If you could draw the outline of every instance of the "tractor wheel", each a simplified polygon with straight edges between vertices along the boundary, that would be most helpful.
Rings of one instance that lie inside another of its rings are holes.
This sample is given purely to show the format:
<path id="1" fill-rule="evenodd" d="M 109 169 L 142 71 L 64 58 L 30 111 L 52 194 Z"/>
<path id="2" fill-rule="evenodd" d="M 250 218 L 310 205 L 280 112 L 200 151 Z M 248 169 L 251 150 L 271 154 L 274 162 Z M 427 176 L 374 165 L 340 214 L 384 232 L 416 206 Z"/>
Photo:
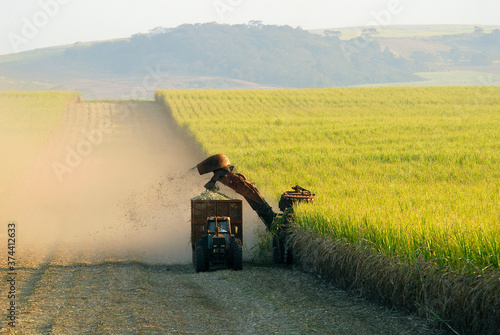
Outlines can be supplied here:
<path id="1" fill-rule="evenodd" d="M 273 240 L 273 264 L 282 264 L 284 258 L 282 254 L 281 245 L 279 240 L 278 237 L 274 237 Z"/>
<path id="2" fill-rule="evenodd" d="M 287 265 L 292 265 L 293 263 L 293 253 L 292 248 L 287 245 L 286 244 L 285 248 L 283 260 L 283 263 Z"/>
<path id="3" fill-rule="evenodd" d="M 233 262 L 232 267 L 234 270 L 242 270 L 242 245 L 234 239 L 231 240 L 231 244 L 232 264 Z"/>
<path id="4" fill-rule="evenodd" d="M 208 258 L 208 252 L 206 243 L 205 239 L 200 239 L 196 241 L 195 256 L 195 268 L 196 272 L 203 272 L 208 271 L 209 267 Z"/>
<path id="5" fill-rule="evenodd" d="M 229 249 L 228 247 L 227 252 L 225 260 L 225 264 L 228 269 L 234 268 L 233 267 L 233 254 L 232 247 L 233 243 L 236 243 L 234 237 L 231 237 L 230 240 L 229 245 Z"/>

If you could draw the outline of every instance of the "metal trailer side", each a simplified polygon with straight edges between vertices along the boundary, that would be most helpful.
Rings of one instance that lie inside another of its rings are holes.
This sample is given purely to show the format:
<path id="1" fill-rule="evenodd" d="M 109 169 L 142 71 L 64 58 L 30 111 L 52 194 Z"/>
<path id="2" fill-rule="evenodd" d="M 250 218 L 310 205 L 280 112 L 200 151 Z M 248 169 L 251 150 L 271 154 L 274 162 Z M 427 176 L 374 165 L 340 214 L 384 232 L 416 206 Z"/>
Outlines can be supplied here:
<path id="1" fill-rule="evenodd" d="M 242 242 L 243 240 L 243 227 L 242 200 L 191 200 L 191 243 L 193 251 L 197 240 L 203 237 L 206 233 L 206 225 L 208 217 L 217 216 L 225 216 L 230 217 L 232 229 L 231 233 Z"/>

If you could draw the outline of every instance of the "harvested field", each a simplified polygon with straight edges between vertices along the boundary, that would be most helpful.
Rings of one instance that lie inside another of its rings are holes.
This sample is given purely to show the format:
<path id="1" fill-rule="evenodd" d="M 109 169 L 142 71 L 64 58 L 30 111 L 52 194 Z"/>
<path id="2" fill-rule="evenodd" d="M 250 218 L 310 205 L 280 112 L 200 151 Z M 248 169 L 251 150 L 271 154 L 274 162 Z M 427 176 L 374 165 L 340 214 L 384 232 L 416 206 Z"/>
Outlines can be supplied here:
<path id="1" fill-rule="evenodd" d="M 244 271 L 221 270 L 198 274 L 194 273 L 191 265 L 161 265 L 153 266 L 143 263 L 129 262 L 121 263 L 113 262 L 60 266 L 50 262 L 35 268 L 26 268 L 19 271 L 20 291 L 18 301 L 21 306 L 16 330 L 10 333 L 27 334 L 250 334 L 395 334 L 432 334 L 422 322 L 370 304 L 325 284 L 317 278 L 287 269 L 245 265 Z M 0 289 L 5 292 L 5 282 L 1 283 Z"/>

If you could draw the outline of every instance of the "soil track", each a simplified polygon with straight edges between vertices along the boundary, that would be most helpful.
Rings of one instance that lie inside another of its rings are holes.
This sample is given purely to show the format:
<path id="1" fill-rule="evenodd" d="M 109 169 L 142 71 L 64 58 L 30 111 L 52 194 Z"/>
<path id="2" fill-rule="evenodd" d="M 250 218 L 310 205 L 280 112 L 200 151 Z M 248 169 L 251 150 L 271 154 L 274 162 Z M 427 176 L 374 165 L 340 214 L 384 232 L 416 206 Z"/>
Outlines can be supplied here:
<path id="1" fill-rule="evenodd" d="M 425 327 L 409 318 L 392 313 L 387 310 L 350 297 L 345 293 L 328 286 L 312 276 L 282 268 L 259 267 L 246 265 L 244 270 L 238 272 L 222 269 L 207 273 L 195 274 L 190 265 L 150 266 L 143 263 L 113 263 L 61 266 L 51 264 L 19 271 L 21 293 L 18 301 L 21 306 L 16 331 L 20 334 L 300 334 L 308 333 L 331 334 L 425 334 Z"/>
<path id="2" fill-rule="evenodd" d="M 97 102 L 72 104 L 52 137 L 33 161 L 33 165 L 0 202 L 5 210 L 0 215 L 3 223 L 14 221 L 17 225 L 17 328 L 6 328 L 6 318 L 2 317 L 0 324 L 5 332 L 16 332 L 22 334 L 202 334 L 291 334 L 314 333 L 345 334 L 423 334 L 426 330 L 421 323 L 349 297 L 345 293 L 337 291 L 311 276 L 281 268 L 258 267 L 247 264 L 241 272 L 222 270 L 195 275 L 190 264 L 189 227 L 189 199 L 201 193 L 207 178 L 188 170 L 205 157 L 199 148 L 184 137 L 161 108 L 155 102 Z M 245 235 L 248 249 L 255 241 L 254 229 L 262 226 L 246 206 Z M 0 288 L 2 311 L 8 307 L 6 279 L 1 281 Z M 3 231 L 1 245 L 4 251 L 7 238 Z M 5 270 L 6 258 L 2 256 L 1 265 Z"/>

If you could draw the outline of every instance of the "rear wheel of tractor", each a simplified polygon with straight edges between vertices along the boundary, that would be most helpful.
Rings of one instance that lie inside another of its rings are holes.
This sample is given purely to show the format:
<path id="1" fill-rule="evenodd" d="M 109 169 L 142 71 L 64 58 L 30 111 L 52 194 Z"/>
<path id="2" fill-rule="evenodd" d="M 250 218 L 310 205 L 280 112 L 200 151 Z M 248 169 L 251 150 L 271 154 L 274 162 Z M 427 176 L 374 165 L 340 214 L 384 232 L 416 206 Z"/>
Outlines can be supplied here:
<path id="1" fill-rule="evenodd" d="M 200 239 L 196 241 L 195 256 L 195 268 L 196 272 L 201 272 L 208 271 L 209 267 L 208 260 L 208 252 L 206 243 L 205 239 Z"/>
<path id="2" fill-rule="evenodd" d="M 273 264 L 282 264 L 283 262 L 283 255 L 282 255 L 280 242 L 278 238 L 279 237 L 274 237 L 273 240 Z"/>
<path id="3" fill-rule="evenodd" d="M 233 263 L 234 265 L 233 259 L 234 255 L 233 257 L 232 246 L 234 242 L 235 244 L 235 240 L 234 237 L 231 237 L 229 243 L 229 247 L 227 248 L 227 252 L 225 260 L 226 267 L 229 269 L 233 268 Z"/>
<path id="4" fill-rule="evenodd" d="M 193 266 L 196 266 L 196 261 L 195 263 L 196 257 L 196 248 L 195 246 L 192 250 L 192 262 Z"/>
<path id="5" fill-rule="evenodd" d="M 242 246 L 239 242 L 234 239 L 231 240 L 231 244 L 232 264 L 233 262 L 232 267 L 234 270 L 242 270 Z"/>
<path id="6" fill-rule="evenodd" d="M 285 248 L 283 260 L 283 263 L 288 265 L 292 265 L 293 263 L 293 252 L 291 247 L 287 245 L 286 244 Z"/>

